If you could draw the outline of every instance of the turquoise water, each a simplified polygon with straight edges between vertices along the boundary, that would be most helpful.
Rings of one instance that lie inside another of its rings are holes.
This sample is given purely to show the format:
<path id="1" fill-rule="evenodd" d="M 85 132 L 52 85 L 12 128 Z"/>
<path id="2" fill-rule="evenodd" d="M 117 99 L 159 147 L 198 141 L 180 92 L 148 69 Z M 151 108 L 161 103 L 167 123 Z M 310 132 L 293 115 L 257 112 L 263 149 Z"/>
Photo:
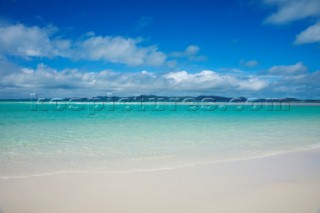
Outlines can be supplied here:
<path id="1" fill-rule="evenodd" d="M 139 170 L 167 169 L 207 162 L 216 162 L 257 157 L 281 152 L 318 147 L 320 143 L 320 106 L 291 106 L 290 109 L 272 110 L 267 107 L 253 111 L 249 106 L 241 111 L 235 106 L 229 106 L 211 111 L 202 110 L 190 111 L 190 106 L 178 105 L 176 109 L 158 109 L 151 105 L 146 105 L 144 111 L 139 108 L 129 110 L 118 104 L 114 110 L 109 105 L 95 112 L 87 106 L 81 111 L 67 109 L 61 110 L 54 109 L 54 105 L 46 104 L 35 110 L 33 105 L 30 109 L 30 103 L 18 103 L 2 102 L 0 106 L 0 177 L 38 175 L 59 172 L 76 171 L 121 172 Z"/>

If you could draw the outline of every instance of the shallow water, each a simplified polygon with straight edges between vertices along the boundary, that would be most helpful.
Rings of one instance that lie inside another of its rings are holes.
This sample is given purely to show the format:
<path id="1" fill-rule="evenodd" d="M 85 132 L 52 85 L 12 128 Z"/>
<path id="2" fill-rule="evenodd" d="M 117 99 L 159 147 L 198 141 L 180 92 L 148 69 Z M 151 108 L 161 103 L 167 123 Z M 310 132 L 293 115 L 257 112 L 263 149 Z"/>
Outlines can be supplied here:
<path id="1" fill-rule="evenodd" d="M 109 105 L 94 106 L 90 103 L 81 105 L 82 110 L 75 104 L 70 108 L 58 108 L 53 104 L 45 104 L 35 109 L 35 105 L 30 106 L 30 103 L 2 102 L 0 106 L 0 177 L 36 175 L 60 172 L 84 171 L 99 172 L 121 172 L 137 170 L 146 170 L 167 169 L 207 162 L 216 162 L 250 158 L 273 154 L 292 150 L 307 149 L 320 146 L 320 106 L 293 106 L 273 109 L 269 106 L 264 106 L 260 109 L 244 106 L 242 110 L 236 106 L 228 106 L 213 108 L 195 108 L 189 105 L 165 106 L 156 107 L 151 104 L 144 105 L 144 110 L 141 106 L 117 104 L 113 107 Z"/>

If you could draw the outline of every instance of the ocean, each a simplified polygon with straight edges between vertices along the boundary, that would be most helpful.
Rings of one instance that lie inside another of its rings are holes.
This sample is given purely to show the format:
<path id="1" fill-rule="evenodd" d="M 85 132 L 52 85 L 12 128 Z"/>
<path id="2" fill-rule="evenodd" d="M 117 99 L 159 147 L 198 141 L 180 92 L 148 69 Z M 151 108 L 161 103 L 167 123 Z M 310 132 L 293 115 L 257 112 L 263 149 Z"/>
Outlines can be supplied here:
<path id="1" fill-rule="evenodd" d="M 294 105 L 281 107 L 277 106 L 273 107 L 266 105 L 259 107 L 253 107 L 249 105 L 228 105 L 222 103 L 215 106 L 197 106 L 185 104 L 172 105 L 168 103 L 164 105 L 155 105 L 151 103 L 124 104 L 120 103 L 114 105 L 86 103 L 79 104 L 73 103 L 67 106 L 47 103 L 39 105 L 27 102 L 0 102 L 0 178 L 14 178 L 62 173 L 92 172 L 97 173 L 121 173 L 137 171 L 151 171 L 165 169 L 172 169 L 206 163 L 215 163 L 238 160 L 243 160 L 303 149 L 311 149 L 320 147 L 320 106 Z"/>

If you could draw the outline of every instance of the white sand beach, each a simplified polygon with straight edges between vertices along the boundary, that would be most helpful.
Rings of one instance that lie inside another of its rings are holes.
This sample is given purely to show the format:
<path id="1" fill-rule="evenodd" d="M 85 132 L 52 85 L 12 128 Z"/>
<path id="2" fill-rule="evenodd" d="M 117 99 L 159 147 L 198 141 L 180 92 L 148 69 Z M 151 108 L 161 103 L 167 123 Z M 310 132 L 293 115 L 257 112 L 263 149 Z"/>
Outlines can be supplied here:
<path id="1" fill-rule="evenodd" d="M 320 213 L 320 0 L 120 0 L 0 0 L 0 213 Z"/>
<path id="2" fill-rule="evenodd" d="M 277 155 L 268 157 L 239 161 L 201 165 L 177 169 L 146 172 L 135 172 L 119 174 L 109 174 L 69 173 L 17 179 L 0 179 L 0 213 L 52 213 L 75 212 L 79 213 L 98 212 L 123 213 L 195 213 L 230 212 L 246 213 L 250 212 L 269 213 L 316 213 L 320 212 L 320 150 L 311 150 Z"/>

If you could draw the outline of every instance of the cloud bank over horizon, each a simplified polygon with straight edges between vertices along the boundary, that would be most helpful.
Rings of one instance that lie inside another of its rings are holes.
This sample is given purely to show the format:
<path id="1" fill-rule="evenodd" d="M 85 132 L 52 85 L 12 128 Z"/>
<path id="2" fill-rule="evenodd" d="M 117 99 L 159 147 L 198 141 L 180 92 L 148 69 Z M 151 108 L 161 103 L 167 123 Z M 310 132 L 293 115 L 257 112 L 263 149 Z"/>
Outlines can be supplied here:
<path id="1" fill-rule="evenodd" d="M 111 95 L 128 96 L 145 94 L 146 95 L 205 95 L 215 95 L 235 97 L 241 96 L 279 98 L 288 97 L 319 98 L 313 95 L 314 91 L 320 91 L 320 87 L 318 83 L 320 80 L 320 71 L 314 72 L 307 72 L 307 68 L 300 62 L 294 65 L 287 65 L 275 66 L 263 73 L 252 75 L 248 75 L 244 72 L 238 71 L 221 71 L 203 70 L 196 72 L 181 71 L 159 72 L 150 72 L 145 70 L 137 72 L 118 72 L 111 70 L 102 70 L 97 72 L 83 71 L 76 69 L 69 69 L 57 70 L 41 63 L 34 69 L 19 67 L 4 60 L 0 60 L 0 74 L 2 77 L 0 81 L 0 85 L 2 92 L 0 98 L 28 98 L 31 93 L 36 93 L 43 97 L 57 97 L 61 98 L 70 97 L 90 97 Z M 306 95 L 312 91 L 312 94 Z"/>

